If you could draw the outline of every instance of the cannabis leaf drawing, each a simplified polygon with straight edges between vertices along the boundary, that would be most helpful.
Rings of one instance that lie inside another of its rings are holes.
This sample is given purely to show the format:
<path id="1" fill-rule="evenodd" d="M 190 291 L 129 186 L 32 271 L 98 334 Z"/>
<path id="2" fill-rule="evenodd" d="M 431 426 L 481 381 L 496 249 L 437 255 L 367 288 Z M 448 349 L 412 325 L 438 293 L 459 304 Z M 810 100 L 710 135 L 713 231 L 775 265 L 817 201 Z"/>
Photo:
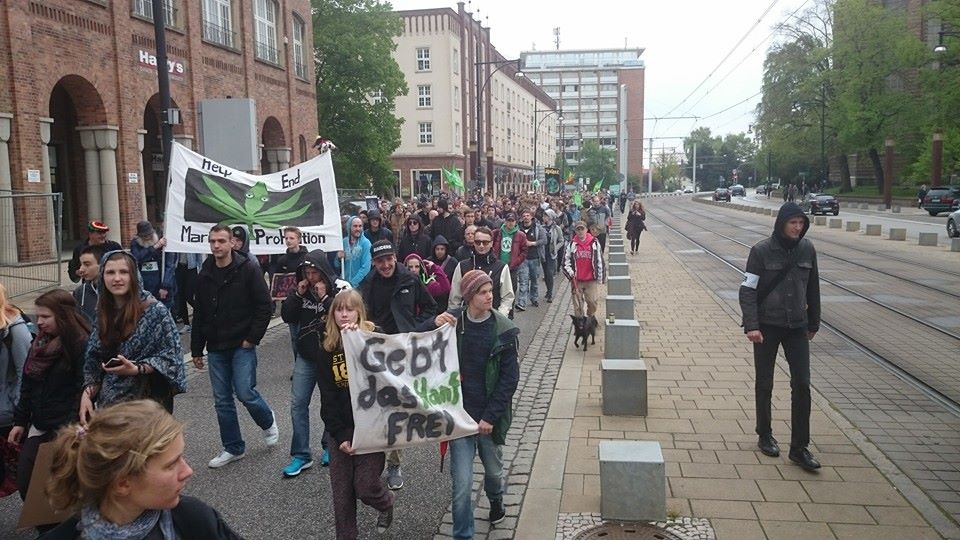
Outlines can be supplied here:
<path id="1" fill-rule="evenodd" d="M 265 228 L 280 228 L 284 223 L 304 215 L 312 207 L 310 202 L 301 207 L 293 209 L 299 202 L 302 192 L 299 191 L 285 201 L 270 208 L 264 209 L 270 198 L 266 186 L 263 182 L 258 182 L 244 193 L 242 204 L 232 198 L 226 190 L 207 175 L 203 175 L 202 179 L 210 194 L 196 192 L 198 198 L 203 204 L 228 217 L 219 223 L 225 225 L 246 224 L 249 236 L 253 237 L 253 226 L 258 225 Z"/>

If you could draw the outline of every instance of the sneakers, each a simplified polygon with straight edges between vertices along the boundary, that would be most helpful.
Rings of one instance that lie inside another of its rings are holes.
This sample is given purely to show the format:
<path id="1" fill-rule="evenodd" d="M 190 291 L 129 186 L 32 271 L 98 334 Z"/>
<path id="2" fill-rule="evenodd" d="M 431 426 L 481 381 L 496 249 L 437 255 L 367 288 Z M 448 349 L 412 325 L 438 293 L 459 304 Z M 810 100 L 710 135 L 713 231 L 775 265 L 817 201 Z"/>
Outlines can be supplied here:
<path id="1" fill-rule="evenodd" d="M 216 469 L 243 458 L 245 454 L 243 453 L 235 455 L 224 450 L 217 456 L 208 462 L 208 467 Z"/>
<path id="2" fill-rule="evenodd" d="M 518 304 L 516 304 L 515 307 L 516 311 L 522 312 L 526 310 L 525 306 Z"/>
<path id="3" fill-rule="evenodd" d="M 758 442 L 758 447 L 763 454 L 772 457 L 778 457 L 780 454 L 780 450 L 776 439 L 771 435 L 766 435 L 764 436 L 760 436 Z"/>
<path id="4" fill-rule="evenodd" d="M 277 424 L 274 416 L 273 417 L 273 421 L 270 427 L 264 430 L 263 431 L 264 442 L 265 442 L 267 446 L 273 446 L 277 444 L 279 440 L 279 432 Z"/>
<path id="5" fill-rule="evenodd" d="M 386 532 L 392 524 L 393 514 L 393 505 L 391 507 L 381 512 L 380 513 L 377 520 L 377 529 L 378 533 L 382 534 Z"/>
<path id="6" fill-rule="evenodd" d="M 299 475 L 303 471 L 310 468 L 315 464 L 312 460 L 297 457 L 293 457 L 290 463 L 282 471 L 284 477 L 291 478 Z"/>
<path id="7" fill-rule="evenodd" d="M 505 517 L 505 508 L 501 500 L 495 502 L 491 501 L 491 507 L 489 513 L 489 520 L 491 524 L 497 524 L 503 521 Z"/>
<path id="8" fill-rule="evenodd" d="M 535 300 L 536 301 L 532 301 L 531 304 L 534 307 L 539 307 L 539 302 Z"/>
<path id="9" fill-rule="evenodd" d="M 329 466 L 330 461 L 330 457 L 329 450 L 325 448 L 323 451 L 321 460 L 321 464 L 324 468 L 325 467 Z"/>
<path id="10" fill-rule="evenodd" d="M 404 484 L 401 468 L 399 465 L 387 465 L 387 487 L 392 490 L 398 490 L 403 488 Z M 391 520 L 392 518 L 392 512 L 391 514 Z"/>

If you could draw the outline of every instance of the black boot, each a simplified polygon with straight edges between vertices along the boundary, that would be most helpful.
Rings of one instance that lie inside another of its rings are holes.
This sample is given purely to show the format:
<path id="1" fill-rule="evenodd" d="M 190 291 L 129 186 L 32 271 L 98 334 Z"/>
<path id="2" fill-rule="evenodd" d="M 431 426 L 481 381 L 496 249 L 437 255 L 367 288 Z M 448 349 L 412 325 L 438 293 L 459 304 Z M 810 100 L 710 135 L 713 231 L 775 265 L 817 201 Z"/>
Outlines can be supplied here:
<path id="1" fill-rule="evenodd" d="M 778 457 L 780 454 L 780 450 L 776 439 L 771 435 L 759 436 L 758 446 L 761 452 L 765 455 L 772 457 Z"/>

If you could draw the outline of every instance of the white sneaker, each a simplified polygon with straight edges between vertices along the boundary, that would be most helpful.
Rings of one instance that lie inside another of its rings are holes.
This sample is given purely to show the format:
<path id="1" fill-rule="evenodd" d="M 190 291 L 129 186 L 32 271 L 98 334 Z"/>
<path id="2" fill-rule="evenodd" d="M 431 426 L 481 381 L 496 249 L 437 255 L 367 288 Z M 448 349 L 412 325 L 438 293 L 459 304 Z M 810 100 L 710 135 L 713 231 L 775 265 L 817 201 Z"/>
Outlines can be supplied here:
<path id="1" fill-rule="evenodd" d="M 263 431 L 264 440 L 267 446 L 273 446 L 279 443 L 279 432 L 277 424 L 274 415 L 274 419 L 271 426 Z"/>
<path id="2" fill-rule="evenodd" d="M 216 469 L 216 468 L 220 468 L 232 462 L 239 460 L 244 457 L 244 453 L 237 455 L 231 453 L 224 450 L 217 456 L 208 462 L 208 467 Z"/>

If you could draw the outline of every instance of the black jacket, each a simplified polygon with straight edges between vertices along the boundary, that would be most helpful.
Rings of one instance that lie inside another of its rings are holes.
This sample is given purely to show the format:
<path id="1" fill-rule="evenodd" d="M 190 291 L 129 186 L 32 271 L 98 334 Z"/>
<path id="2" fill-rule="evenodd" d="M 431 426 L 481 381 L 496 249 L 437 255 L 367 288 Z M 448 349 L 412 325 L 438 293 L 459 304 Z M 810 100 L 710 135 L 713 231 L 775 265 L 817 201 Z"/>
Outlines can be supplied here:
<path id="1" fill-rule="evenodd" d="M 82 250 L 89 245 L 89 239 L 74 248 L 72 257 L 68 264 L 68 275 L 71 281 L 75 283 L 79 282 L 80 278 L 77 274 L 80 264 L 79 258 Z M 110 240 L 106 240 L 103 246 L 104 248 L 104 253 L 123 249 L 119 243 Z"/>
<path id="2" fill-rule="evenodd" d="M 437 309 L 436 303 L 427 290 L 424 284 L 398 262 L 395 271 L 397 277 L 391 303 L 391 312 L 400 333 L 413 332 L 425 321 L 434 317 Z M 383 279 L 377 271 L 373 268 L 359 285 L 358 290 L 366 303 L 370 306 L 370 297 L 373 280 Z M 382 327 L 379 321 L 372 321 Z"/>
<path id="3" fill-rule="evenodd" d="M 430 229 L 431 240 L 435 240 L 438 236 L 442 235 L 449 242 L 448 249 L 449 253 L 455 253 L 464 240 L 463 227 L 458 217 L 449 212 L 446 216 L 437 216 L 431 224 Z"/>
<path id="4" fill-rule="evenodd" d="M 21 383 L 20 398 L 14 411 L 14 425 L 25 427 L 32 425 L 41 431 L 51 431 L 78 420 L 78 413 L 83 380 L 82 369 L 87 342 L 86 337 L 68 352 L 66 345 L 63 351 L 64 358 L 48 368 L 40 379 L 24 376 Z"/>
<path id="5" fill-rule="evenodd" d="M 194 539 L 213 540 L 237 540 L 242 539 L 223 520 L 217 511 L 198 499 L 183 494 L 178 505 L 171 510 L 174 528 L 179 538 L 186 540 Z M 39 538 L 43 540 L 61 540 L 81 538 L 81 532 L 76 529 L 80 518 L 73 516 Z M 158 523 L 143 540 L 162 540 L 163 536 Z"/>
<path id="6" fill-rule="evenodd" d="M 297 280 L 304 280 L 304 271 L 309 266 L 316 267 L 326 285 L 327 293 L 323 298 L 318 298 L 312 289 L 308 289 L 307 293 L 301 297 L 297 292 L 295 286 L 287 295 L 281 306 L 281 317 L 284 322 L 298 325 L 297 342 L 297 352 L 303 357 L 312 361 L 318 360 L 320 353 L 320 342 L 322 338 L 330 305 L 336 292 L 335 285 L 336 277 L 332 268 L 327 261 L 326 253 L 321 250 L 314 250 L 307 254 L 303 261 L 296 270 Z"/>
<path id="7" fill-rule="evenodd" d="M 412 235 L 407 228 L 403 234 L 397 247 L 397 254 L 398 262 L 404 260 L 409 254 L 414 253 L 418 254 L 423 258 L 429 257 L 431 253 L 431 241 L 430 236 L 420 231 L 417 235 Z"/>
<path id="8" fill-rule="evenodd" d="M 744 332 L 757 330 L 763 325 L 791 328 L 805 328 L 810 332 L 818 331 L 820 324 L 820 303 L 819 278 L 816 252 L 812 243 L 803 237 L 809 228 L 809 219 L 796 203 L 786 203 L 780 209 L 772 235 L 752 247 L 748 258 L 744 280 L 739 290 L 739 298 L 743 319 Z M 791 241 L 783 235 L 783 227 L 789 219 L 796 216 L 803 216 L 805 223 L 799 241 Z M 769 287 L 783 268 L 790 268 L 782 279 L 771 291 Z M 762 304 L 758 305 L 759 294 L 769 290 Z"/>
<path id="9" fill-rule="evenodd" d="M 223 282 L 217 284 L 212 273 L 215 262 L 215 257 L 208 257 L 204 262 L 198 275 L 191 342 L 191 350 L 194 357 L 203 356 L 204 346 L 209 351 L 220 351 L 240 347 L 244 340 L 258 345 L 264 334 L 272 314 L 273 303 L 259 266 L 253 263 L 243 254 L 233 250 L 232 259 Z"/>
<path id="10" fill-rule="evenodd" d="M 300 246 L 297 252 L 286 252 L 279 256 L 271 267 L 270 274 L 279 274 L 295 272 L 302 262 L 309 251 L 306 247 Z"/>
<path id="11" fill-rule="evenodd" d="M 329 352 L 321 347 L 319 355 L 318 368 L 316 372 L 317 384 L 321 394 L 321 416 L 326 430 L 332 437 L 337 447 L 341 443 L 352 439 L 354 428 L 354 423 L 348 376 L 345 360 L 345 355 L 342 345 L 337 351 Z"/>

